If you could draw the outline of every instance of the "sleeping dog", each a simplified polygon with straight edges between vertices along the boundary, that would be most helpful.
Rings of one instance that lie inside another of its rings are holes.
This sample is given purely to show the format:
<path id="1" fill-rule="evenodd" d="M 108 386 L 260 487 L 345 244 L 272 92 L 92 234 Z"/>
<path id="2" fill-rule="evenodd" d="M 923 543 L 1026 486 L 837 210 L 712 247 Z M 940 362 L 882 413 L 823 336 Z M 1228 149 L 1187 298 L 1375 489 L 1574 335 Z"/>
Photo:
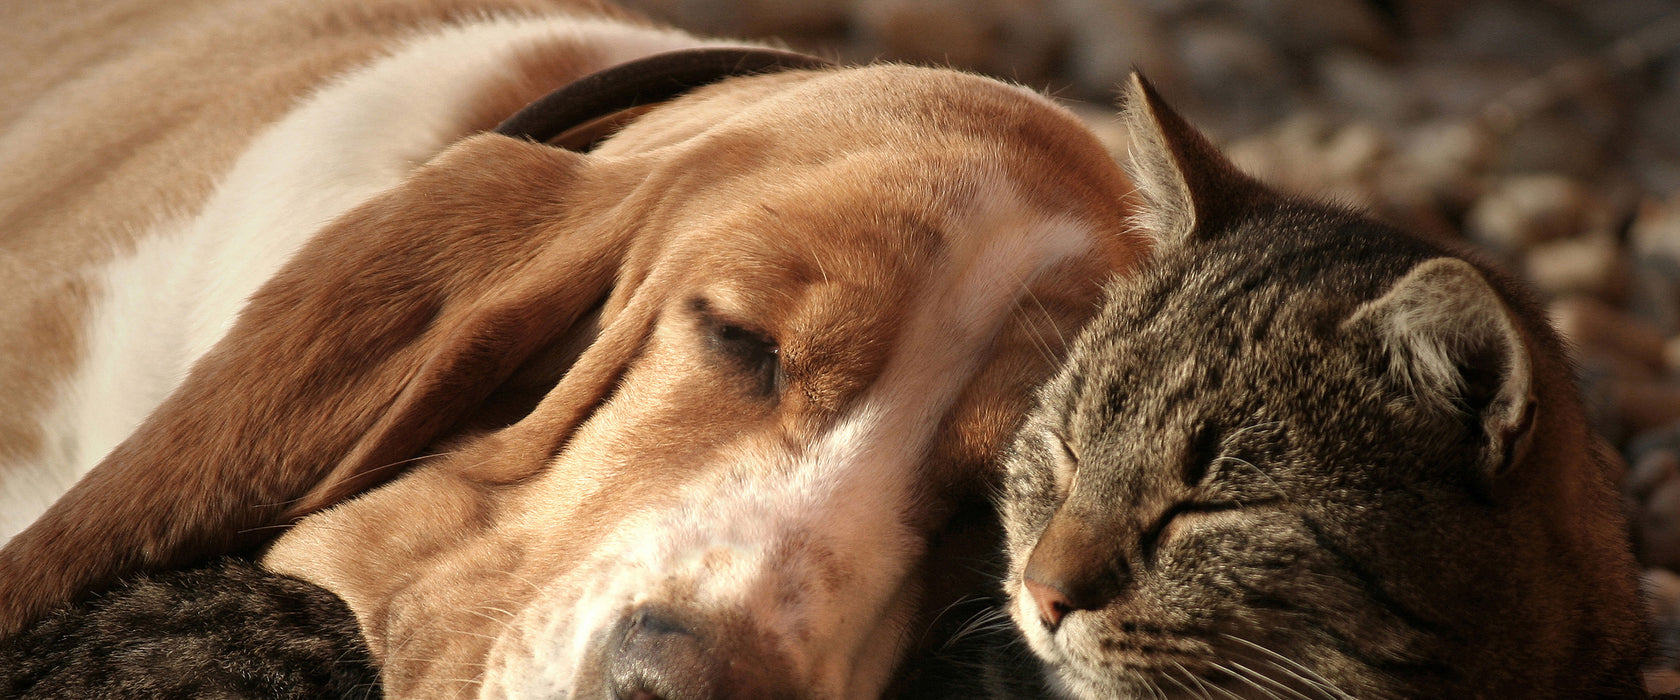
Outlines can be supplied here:
<path id="1" fill-rule="evenodd" d="M 593 4 L 505 0 L 207 0 L 175 3 L 110 0 L 82 9 L 12 2 L 3 11 L 0 204 L 0 538 L 0 635 L 136 571 L 174 568 L 217 553 L 265 548 L 264 566 L 324 586 L 349 604 L 392 697 L 869 697 L 880 693 L 950 597 L 949 563 L 975 544 L 967 509 L 984 507 L 994 456 L 1027 398 L 1097 303 L 1100 281 L 1135 264 L 1142 247 L 1125 229 L 1130 184 L 1076 118 L 1035 92 L 958 72 L 890 65 L 837 69 L 735 43 L 706 41 Z"/>

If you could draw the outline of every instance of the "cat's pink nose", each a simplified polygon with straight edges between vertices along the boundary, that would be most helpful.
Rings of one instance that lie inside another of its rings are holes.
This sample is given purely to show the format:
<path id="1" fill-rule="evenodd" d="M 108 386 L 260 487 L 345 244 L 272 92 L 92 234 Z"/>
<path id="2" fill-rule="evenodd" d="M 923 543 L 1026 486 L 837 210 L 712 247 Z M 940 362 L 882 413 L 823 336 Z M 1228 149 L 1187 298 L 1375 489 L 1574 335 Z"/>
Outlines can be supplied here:
<path id="1" fill-rule="evenodd" d="M 1050 630 L 1054 631 L 1068 612 L 1073 609 L 1067 595 L 1057 587 L 1045 584 L 1031 578 L 1024 578 L 1023 582 L 1027 592 L 1037 606 L 1041 620 Z"/>
<path id="2" fill-rule="evenodd" d="M 1113 553 L 1113 546 L 1096 530 L 1075 517 L 1058 514 L 1045 529 L 1020 574 L 1024 591 L 1031 599 L 1045 625 L 1053 631 L 1074 611 L 1103 609 L 1123 593 L 1130 580 L 1129 568 L 1124 560 Z"/>

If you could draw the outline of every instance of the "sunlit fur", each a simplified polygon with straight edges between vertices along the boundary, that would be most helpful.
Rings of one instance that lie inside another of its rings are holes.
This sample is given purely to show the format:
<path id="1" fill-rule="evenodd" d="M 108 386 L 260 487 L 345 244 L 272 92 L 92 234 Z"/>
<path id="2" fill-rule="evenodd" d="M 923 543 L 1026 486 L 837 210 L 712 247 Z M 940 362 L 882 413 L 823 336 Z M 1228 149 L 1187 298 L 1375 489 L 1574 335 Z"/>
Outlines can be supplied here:
<path id="1" fill-rule="evenodd" d="M 656 50 L 706 43 L 584 2 L 396 0 L 339 5 L 305 0 L 130 4 L 75 18 L 12 8 L 21 21 L 105 34 L 104 44 L 22 42 L 40 55 L 0 54 L 40 75 L 60 69 L 89 76 L 56 89 L 43 78 L 7 94 L 35 100 L 3 142 L 36 179 L 0 175 L 24 273 L 7 279 L 0 321 L 29 332 L 0 338 L 0 448 L 9 489 L 38 468 L 91 471 L 0 551 L 0 634 L 136 570 L 173 568 L 210 554 L 267 547 L 266 566 L 320 583 L 350 604 L 393 697 L 604 695 L 614 663 L 611 635 L 633 611 L 657 604 L 761 687 L 820 697 L 869 697 L 888 685 L 903 659 L 940 642 L 927 628 L 974 577 L 959 563 L 988 537 L 952 520 L 984 509 L 998 450 L 1017 425 L 1026 399 L 1097 305 L 1102 281 L 1131 269 L 1143 246 L 1126 228 L 1131 184 L 1077 119 L 1037 92 L 951 71 L 888 66 L 731 78 L 650 110 L 587 155 L 481 132 L 540 94 L 594 71 Z M 723 326 L 775 346 L 776 382 L 718 350 Z M 136 54 L 80 50 L 104 45 L 142 47 Z"/>
<path id="2" fill-rule="evenodd" d="M 184 379 L 190 366 L 227 332 L 242 305 L 320 226 L 381 191 L 401 183 L 413 168 L 464 135 L 477 99 L 535 44 L 586 44 L 590 64 L 607 65 L 651 53 L 708 43 L 678 32 L 592 18 L 558 17 L 541 20 L 492 20 L 448 28 L 394 47 L 392 57 L 335 79 L 279 121 L 256 136 L 196 214 L 172 214 L 145 227 L 137 247 L 88 272 L 88 284 L 101 292 L 91 310 L 82 361 L 73 377 L 58 389 L 52 413 L 43 424 L 45 450 L 14 462 L 0 462 L 0 542 L 19 532 L 124 438 Z"/>

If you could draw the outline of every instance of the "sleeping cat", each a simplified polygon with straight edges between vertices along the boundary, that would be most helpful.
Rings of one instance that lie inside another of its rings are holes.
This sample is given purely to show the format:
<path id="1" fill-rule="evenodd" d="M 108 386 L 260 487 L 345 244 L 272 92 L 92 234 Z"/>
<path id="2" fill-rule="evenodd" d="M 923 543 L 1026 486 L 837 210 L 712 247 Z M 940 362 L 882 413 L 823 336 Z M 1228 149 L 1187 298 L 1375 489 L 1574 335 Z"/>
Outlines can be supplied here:
<path id="1" fill-rule="evenodd" d="M 1637 578 L 1610 472 L 1586 426 L 1564 351 L 1533 300 L 1514 281 L 1450 247 L 1425 242 L 1339 208 L 1283 197 L 1239 173 L 1136 76 L 1127 101 L 1134 176 L 1145 204 L 1140 223 L 1158 239 L 1154 261 L 1137 277 L 1114 282 L 1104 310 L 1075 344 L 1064 371 L 1045 388 L 1011 455 L 1001 508 L 1009 540 L 1008 611 L 1041 664 L 1047 691 L 1079 698 L 1644 698 L 1637 670 L 1646 648 Z"/>

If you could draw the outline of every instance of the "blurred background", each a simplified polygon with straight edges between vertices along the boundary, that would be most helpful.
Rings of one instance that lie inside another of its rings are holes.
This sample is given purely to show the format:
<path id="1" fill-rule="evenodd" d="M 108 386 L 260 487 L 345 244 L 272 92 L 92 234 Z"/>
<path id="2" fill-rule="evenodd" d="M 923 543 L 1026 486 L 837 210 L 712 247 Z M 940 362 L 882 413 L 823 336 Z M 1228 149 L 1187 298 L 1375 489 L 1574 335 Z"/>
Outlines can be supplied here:
<path id="1" fill-rule="evenodd" d="M 1412 230 L 1473 241 L 1535 284 L 1549 302 L 1556 324 L 1576 347 L 1581 380 L 1594 421 L 1622 459 L 1637 549 L 1647 568 L 1654 624 L 1663 654 L 1650 673 L 1652 688 L 1668 692 L 1680 683 L 1680 523 L 1680 0 L 624 0 L 624 4 L 689 30 L 717 35 L 777 39 L 789 47 L 851 62 L 890 60 L 957 67 L 1032 86 L 1067 101 L 1120 154 L 1126 139 L 1112 119 L 1117 87 L 1134 65 L 1147 73 L 1165 95 L 1250 172 L 1285 189 L 1351 203 Z"/>

